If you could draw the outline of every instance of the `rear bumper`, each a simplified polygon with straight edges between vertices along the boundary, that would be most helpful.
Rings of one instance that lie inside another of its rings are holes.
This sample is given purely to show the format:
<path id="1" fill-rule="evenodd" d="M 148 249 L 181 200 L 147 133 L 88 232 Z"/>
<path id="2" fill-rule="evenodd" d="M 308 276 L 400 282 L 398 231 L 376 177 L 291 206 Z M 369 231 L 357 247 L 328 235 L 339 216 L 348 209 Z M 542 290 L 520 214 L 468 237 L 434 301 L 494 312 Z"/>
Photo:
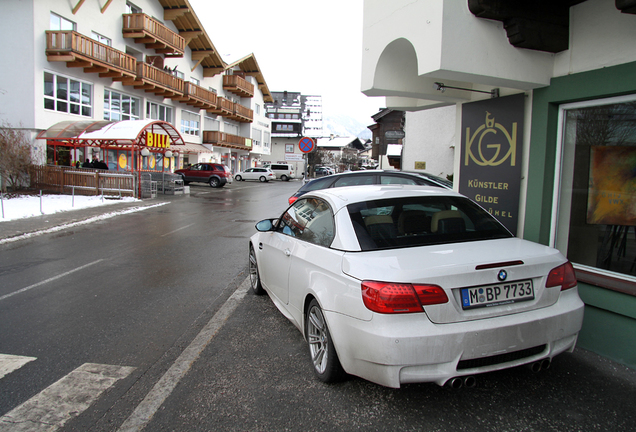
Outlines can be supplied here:
<path id="1" fill-rule="evenodd" d="M 386 315 L 374 314 L 372 321 L 364 321 L 333 312 L 326 312 L 326 316 L 341 364 L 347 372 L 385 386 L 398 388 L 402 383 L 433 382 L 442 385 L 453 377 L 471 375 L 518 366 L 546 358 L 551 358 L 560 353 L 573 350 L 582 325 L 584 304 L 579 298 L 577 288 L 562 292 L 558 302 L 550 307 L 501 317 L 450 324 L 432 324 L 424 314 Z M 494 357 L 502 361 L 484 366 L 477 366 L 467 360 Z M 540 351 L 521 358 L 505 355 L 537 347 L 545 347 Z M 458 369 L 460 360 L 465 365 Z"/>

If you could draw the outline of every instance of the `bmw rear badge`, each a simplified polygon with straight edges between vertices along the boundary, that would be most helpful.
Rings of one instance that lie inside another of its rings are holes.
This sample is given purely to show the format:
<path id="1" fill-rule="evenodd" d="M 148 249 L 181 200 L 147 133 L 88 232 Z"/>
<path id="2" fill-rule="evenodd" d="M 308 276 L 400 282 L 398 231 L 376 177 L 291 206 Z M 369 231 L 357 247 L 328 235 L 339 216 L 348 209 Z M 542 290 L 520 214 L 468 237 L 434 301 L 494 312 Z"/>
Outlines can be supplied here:
<path id="1" fill-rule="evenodd" d="M 497 275 L 498 280 L 502 282 L 506 280 L 507 276 L 507 272 L 503 269 L 499 271 Z"/>

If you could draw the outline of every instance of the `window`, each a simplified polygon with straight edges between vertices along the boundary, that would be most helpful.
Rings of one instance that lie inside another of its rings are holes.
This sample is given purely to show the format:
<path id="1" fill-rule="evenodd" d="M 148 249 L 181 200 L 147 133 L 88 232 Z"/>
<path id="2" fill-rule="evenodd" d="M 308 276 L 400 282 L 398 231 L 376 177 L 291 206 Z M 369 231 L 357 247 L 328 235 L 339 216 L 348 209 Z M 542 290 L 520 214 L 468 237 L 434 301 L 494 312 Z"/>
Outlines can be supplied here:
<path id="1" fill-rule="evenodd" d="M 415 185 L 418 183 L 413 179 L 402 177 L 386 175 L 381 175 L 380 178 L 380 184 L 396 184 Z"/>
<path id="2" fill-rule="evenodd" d="M 176 70 L 173 70 L 174 75 L 178 78 L 183 80 L 184 78 L 184 73 L 179 71 L 175 69 Z"/>
<path id="3" fill-rule="evenodd" d="M 256 114 L 260 114 L 260 106 L 259 104 L 255 104 L 255 112 Z"/>
<path id="4" fill-rule="evenodd" d="M 116 121 L 125 120 L 138 120 L 140 117 L 139 113 L 140 99 L 106 89 L 104 91 L 104 119 Z"/>
<path id="5" fill-rule="evenodd" d="M 146 118 L 157 120 L 161 120 L 172 123 L 172 107 L 166 106 L 152 102 L 147 102 L 146 109 Z"/>
<path id="6" fill-rule="evenodd" d="M 196 85 L 200 85 L 200 81 L 197 79 L 193 77 L 190 77 L 190 81 L 191 83 Z"/>
<path id="7" fill-rule="evenodd" d="M 299 199 L 282 217 L 276 229 L 282 233 L 321 246 L 329 247 L 334 237 L 335 229 L 332 211 L 328 204 L 321 200 L 314 198 L 307 199 Z"/>
<path id="8" fill-rule="evenodd" d="M 76 30 L 76 25 L 75 23 L 64 18 L 54 13 L 50 13 L 50 30 Z"/>
<path id="9" fill-rule="evenodd" d="M 198 136 L 200 128 L 200 117 L 198 114 L 191 112 L 182 110 L 181 121 L 181 132 L 186 134 Z"/>
<path id="10" fill-rule="evenodd" d="M 471 200 L 461 197 L 425 196 L 385 199 L 356 203 L 347 206 L 362 251 L 407 247 L 412 247 L 504 238 L 511 238 L 512 234 L 505 229 L 493 216 Z"/>
<path id="11" fill-rule="evenodd" d="M 127 14 L 136 13 L 141 13 L 142 11 L 142 9 L 132 3 L 128 2 L 127 1 L 125 8 L 125 10 Z"/>
<path id="12" fill-rule="evenodd" d="M 104 36 L 95 32 L 91 32 L 91 38 L 95 40 L 108 46 L 112 46 L 112 42 L 111 39 Z"/>
<path id="13" fill-rule="evenodd" d="M 556 173 L 557 177 L 553 214 L 552 234 L 553 244 L 576 265 L 636 277 L 636 198 L 634 194 L 634 175 L 636 167 L 636 101 L 633 96 L 561 106 L 560 114 L 562 127 L 561 138 L 561 161 L 556 164 L 562 170 Z"/>
<path id="14" fill-rule="evenodd" d="M 44 72 L 44 108 L 50 110 L 84 116 L 88 117 L 92 117 L 92 85 L 84 82 L 46 72 Z"/>

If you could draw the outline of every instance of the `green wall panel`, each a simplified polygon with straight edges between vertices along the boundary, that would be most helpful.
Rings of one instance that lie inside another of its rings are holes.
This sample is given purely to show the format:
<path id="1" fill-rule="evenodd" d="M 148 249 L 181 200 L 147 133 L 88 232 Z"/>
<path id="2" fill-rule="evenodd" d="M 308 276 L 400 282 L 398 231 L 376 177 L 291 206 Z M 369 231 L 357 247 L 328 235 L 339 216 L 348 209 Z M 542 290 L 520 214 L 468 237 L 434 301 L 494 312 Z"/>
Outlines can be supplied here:
<path id="1" fill-rule="evenodd" d="M 636 93 L 636 62 L 551 79 L 550 86 L 535 90 L 533 94 L 527 201 L 524 230 L 524 238 L 544 244 L 549 243 L 554 178 L 559 105 L 569 103 L 617 96 Z"/>

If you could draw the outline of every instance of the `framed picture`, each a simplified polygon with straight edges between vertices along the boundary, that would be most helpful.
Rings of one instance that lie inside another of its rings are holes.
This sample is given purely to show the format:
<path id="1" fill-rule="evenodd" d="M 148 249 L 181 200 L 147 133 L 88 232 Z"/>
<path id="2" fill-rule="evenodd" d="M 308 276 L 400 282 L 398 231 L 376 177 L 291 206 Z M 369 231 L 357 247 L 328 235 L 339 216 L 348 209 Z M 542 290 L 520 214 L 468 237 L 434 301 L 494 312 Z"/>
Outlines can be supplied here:
<path id="1" fill-rule="evenodd" d="M 634 204 L 634 188 L 636 168 L 636 147 L 610 146 L 592 146 L 591 151 L 588 195 L 587 224 L 596 224 L 630 226 L 636 226 L 636 208 Z"/>

